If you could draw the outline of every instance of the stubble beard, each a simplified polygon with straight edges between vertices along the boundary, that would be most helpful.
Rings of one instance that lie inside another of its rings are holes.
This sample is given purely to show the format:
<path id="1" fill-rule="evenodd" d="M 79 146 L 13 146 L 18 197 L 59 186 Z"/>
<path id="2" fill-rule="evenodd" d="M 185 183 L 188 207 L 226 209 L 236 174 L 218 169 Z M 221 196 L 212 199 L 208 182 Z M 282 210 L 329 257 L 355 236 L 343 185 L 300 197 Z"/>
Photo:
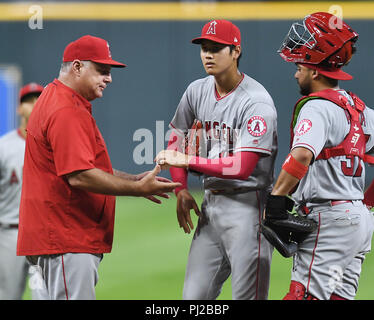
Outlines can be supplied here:
<path id="1" fill-rule="evenodd" d="M 299 91 L 301 95 L 306 96 L 310 94 L 311 92 L 310 85 L 306 84 L 302 85 L 299 83 L 298 82 L 299 87 Z"/>

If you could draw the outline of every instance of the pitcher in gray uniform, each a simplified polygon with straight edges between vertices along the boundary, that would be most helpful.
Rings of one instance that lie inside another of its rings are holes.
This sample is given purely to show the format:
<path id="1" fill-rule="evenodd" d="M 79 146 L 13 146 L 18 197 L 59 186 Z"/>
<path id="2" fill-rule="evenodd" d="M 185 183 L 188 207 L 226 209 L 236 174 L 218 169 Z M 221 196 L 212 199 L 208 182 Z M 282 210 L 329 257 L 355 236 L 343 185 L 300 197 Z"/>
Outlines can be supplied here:
<path id="1" fill-rule="evenodd" d="M 273 182 L 274 162 L 277 151 L 277 115 L 272 98 L 263 86 L 255 80 L 238 70 L 238 64 L 241 54 L 241 37 L 239 29 L 228 20 L 212 20 L 203 27 L 201 36 L 191 41 L 196 44 L 201 44 L 201 58 L 204 67 L 209 76 L 191 83 L 183 95 L 170 125 L 173 129 L 168 148 L 157 155 L 156 160 L 164 169 L 170 167 L 172 179 L 182 183 L 182 187 L 176 188 L 177 200 L 177 216 L 180 225 L 187 234 L 194 228 L 190 215 L 192 208 L 199 216 L 198 224 L 193 238 L 189 254 L 184 284 L 183 299 L 216 299 L 219 295 L 223 284 L 231 274 L 232 278 L 232 299 L 267 299 L 269 286 L 270 267 L 273 248 L 259 232 L 259 228 L 264 202 Z M 200 144 L 203 153 L 198 156 L 189 156 L 181 152 L 180 145 L 195 119 L 201 121 L 203 126 Z M 202 174 L 205 193 L 201 211 L 187 188 L 187 169 Z"/>
<path id="2" fill-rule="evenodd" d="M 18 113 L 20 117 L 20 125 L 18 129 L 10 131 L 0 138 L 0 300 L 17 300 L 21 299 L 24 292 L 28 267 L 25 257 L 17 257 L 16 252 L 17 237 L 18 231 L 19 209 L 21 193 L 23 165 L 24 161 L 26 126 L 29 117 L 37 99 L 43 89 L 41 85 L 34 83 L 30 83 L 21 88 L 19 96 L 20 100 L 20 104 L 18 108 Z"/>
<path id="3" fill-rule="evenodd" d="M 373 230 L 373 216 L 362 201 L 364 197 L 365 171 L 364 162 L 373 163 L 374 129 L 374 111 L 366 106 L 364 102 L 353 93 L 340 88 L 337 80 L 349 80 L 353 77 L 340 69 L 349 62 L 354 52 L 358 34 L 342 20 L 328 13 L 318 12 L 305 17 L 302 22 L 293 24 L 279 51 L 282 58 L 286 61 L 296 63 L 297 69 L 295 76 L 303 97 L 296 104 L 292 121 L 292 147 L 267 203 L 265 215 L 265 225 L 269 219 L 271 225 L 275 226 L 286 217 L 284 208 L 273 206 L 290 194 L 295 202 L 297 212 L 306 219 L 315 221 L 318 227 L 299 243 L 294 258 L 290 289 L 284 300 L 335 300 L 354 299 L 356 294 L 363 261 L 370 249 Z"/>

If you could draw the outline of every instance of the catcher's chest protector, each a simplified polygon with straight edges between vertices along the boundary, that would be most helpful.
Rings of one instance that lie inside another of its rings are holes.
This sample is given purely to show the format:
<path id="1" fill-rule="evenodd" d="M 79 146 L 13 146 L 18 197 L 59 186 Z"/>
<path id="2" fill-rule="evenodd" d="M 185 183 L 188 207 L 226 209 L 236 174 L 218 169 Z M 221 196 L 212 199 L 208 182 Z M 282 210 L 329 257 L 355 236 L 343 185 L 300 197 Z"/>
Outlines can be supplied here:
<path id="1" fill-rule="evenodd" d="M 342 142 L 337 146 L 329 148 L 324 148 L 315 160 L 325 159 L 323 160 L 338 156 L 358 156 L 365 162 L 374 164 L 374 157 L 367 155 L 365 155 L 367 138 L 364 133 L 362 128 L 362 124 L 365 120 L 363 114 L 363 110 L 366 108 L 364 102 L 351 92 L 348 92 L 354 103 L 352 107 L 347 98 L 332 89 L 327 89 L 303 97 L 296 103 L 293 114 L 291 125 L 291 145 L 292 147 L 293 135 L 293 130 L 296 123 L 298 114 L 307 101 L 314 99 L 325 99 L 330 101 L 343 108 L 346 114 L 348 122 L 350 123 L 350 130 Z"/>

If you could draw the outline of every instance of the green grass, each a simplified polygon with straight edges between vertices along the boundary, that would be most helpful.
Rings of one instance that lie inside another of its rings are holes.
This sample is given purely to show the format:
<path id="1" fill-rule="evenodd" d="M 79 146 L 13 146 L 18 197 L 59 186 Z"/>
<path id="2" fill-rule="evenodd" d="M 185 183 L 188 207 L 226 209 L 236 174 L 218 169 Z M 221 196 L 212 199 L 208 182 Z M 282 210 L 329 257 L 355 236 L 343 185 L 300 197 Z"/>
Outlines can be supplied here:
<path id="1" fill-rule="evenodd" d="M 181 300 L 186 262 L 192 235 L 187 235 L 179 228 L 175 213 L 176 199 L 172 194 L 170 200 L 164 200 L 162 205 L 155 204 L 145 199 L 139 198 L 123 197 L 117 199 L 117 207 L 113 248 L 112 253 L 106 254 L 99 268 L 99 281 L 96 288 L 97 300 Z M 285 259 L 274 250 L 272 266 L 269 299 L 274 300 L 282 299 L 289 287 L 292 264 L 292 258 Z M 356 299 L 373 299 L 374 269 L 374 254 L 369 253 L 364 263 L 359 288 Z M 231 284 L 229 279 L 225 284 L 219 299 L 231 299 Z M 202 200 L 202 193 L 197 192 L 193 194 L 199 204 Z M 23 298 L 30 299 L 30 293 L 27 289 Z M 193 216 L 195 227 L 197 219 Z"/>

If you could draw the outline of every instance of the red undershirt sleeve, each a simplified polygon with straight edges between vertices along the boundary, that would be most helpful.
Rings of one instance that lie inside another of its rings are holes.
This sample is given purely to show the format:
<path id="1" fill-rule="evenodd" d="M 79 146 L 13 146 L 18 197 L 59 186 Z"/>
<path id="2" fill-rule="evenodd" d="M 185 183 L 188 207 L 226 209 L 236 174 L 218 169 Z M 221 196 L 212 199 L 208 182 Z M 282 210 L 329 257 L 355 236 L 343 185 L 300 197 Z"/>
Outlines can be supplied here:
<path id="1" fill-rule="evenodd" d="M 182 184 L 181 186 L 176 188 L 174 192 L 175 192 L 176 196 L 180 191 L 184 189 L 188 189 L 188 173 L 186 169 L 182 168 L 171 167 L 169 170 L 171 175 L 172 181 L 175 182 L 179 182 Z M 181 151 L 180 146 L 182 145 L 181 140 L 183 138 L 179 137 L 174 131 L 171 134 L 168 145 L 167 149 L 170 150 L 174 150 Z"/>
<path id="2" fill-rule="evenodd" d="M 260 154 L 255 152 L 244 151 L 242 152 L 237 152 L 232 156 L 216 159 L 210 159 L 199 157 L 192 157 L 189 163 L 189 169 L 200 172 L 204 174 L 226 179 L 233 179 L 246 180 L 252 173 L 260 158 Z M 187 181 L 188 173 L 186 169 L 172 167 L 169 169 L 173 182 L 179 182 L 183 185 L 175 190 L 176 195 L 181 189 L 187 189 Z M 173 132 L 171 135 L 168 145 L 168 150 L 176 150 L 181 152 L 179 148 L 182 138 Z"/>
<path id="3" fill-rule="evenodd" d="M 252 173 L 257 164 L 260 157 L 259 153 L 247 151 L 237 152 L 232 156 L 216 159 L 210 159 L 199 157 L 192 157 L 189 163 L 189 169 L 200 172 L 208 175 L 226 179 L 233 179 L 246 180 Z"/>

